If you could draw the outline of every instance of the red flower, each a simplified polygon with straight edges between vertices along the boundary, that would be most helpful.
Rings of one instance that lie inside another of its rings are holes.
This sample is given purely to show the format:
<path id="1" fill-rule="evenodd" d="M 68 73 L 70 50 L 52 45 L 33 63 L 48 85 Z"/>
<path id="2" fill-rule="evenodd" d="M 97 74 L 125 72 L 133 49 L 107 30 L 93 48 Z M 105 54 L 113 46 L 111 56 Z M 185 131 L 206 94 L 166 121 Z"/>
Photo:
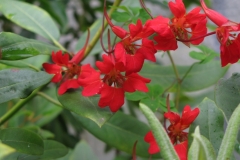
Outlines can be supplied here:
<path id="1" fill-rule="evenodd" d="M 129 32 L 120 27 L 114 25 L 111 21 L 105 10 L 104 12 L 105 16 L 113 32 L 120 38 L 121 38 L 121 41 L 116 44 L 115 51 L 116 62 L 121 62 L 125 65 L 127 74 L 128 73 L 139 72 L 141 69 L 143 65 L 144 59 L 146 59 L 150 60 L 154 62 L 156 61 L 154 54 L 157 52 L 152 41 L 151 41 L 146 38 L 155 32 L 151 29 L 151 28 L 143 26 L 141 20 L 137 21 L 136 25 L 132 24 L 129 25 Z M 141 41 L 141 43 L 138 42 Z"/>
<path id="2" fill-rule="evenodd" d="M 176 2 L 169 2 L 169 7 L 172 12 L 174 16 L 170 21 L 170 19 L 159 16 L 154 19 L 149 21 L 146 25 L 154 30 L 158 35 L 154 38 L 157 42 L 156 49 L 165 51 L 168 50 L 173 50 L 177 49 L 177 43 L 176 38 L 178 38 L 184 40 L 190 40 L 201 36 L 206 34 L 207 32 L 206 23 L 207 23 L 205 14 L 200 14 L 201 7 L 197 7 L 191 11 L 187 14 L 186 15 L 186 10 L 182 0 L 176 0 Z M 205 38 L 198 38 L 197 40 L 193 40 L 190 42 L 184 42 L 185 45 L 190 46 L 190 43 L 195 45 L 200 44 L 203 40 Z"/>
<path id="3" fill-rule="evenodd" d="M 208 18 L 218 26 L 216 29 L 216 32 L 217 38 L 221 46 L 220 45 L 221 57 L 221 62 L 222 66 L 226 66 L 229 62 L 230 63 L 232 64 L 237 62 L 240 58 L 240 39 L 239 34 L 237 37 L 236 35 L 234 32 L 235 32 L 240 31 L 240 24 L 229 20 L 225 17 L 219 13 L 211 9 L 207 8 L 207 7 L 203 0 L 200 0 L 202 7 Z M 233 32 L 233 33 L 231 33 L 229 32 Z"/>
<path id="4" fill-rule="evenodd" d="M 170 138 L 178 155 L 181 160 L 187 160 L 187 153 L 188 133 L 183 131 L 186 129 L 187 129 L 196 118 L 198 115 L 200 111 L 198 108 L 193 109 L 192 112 L 190 106 L 186 105 L 188 106 L 185 106 L 183 112 L 182 111 L 182 116 L 181 118 L 179 114 L 170 111 L 164 114 L 164 118 L 169 120 L 170 122 L 170 126 L 165 130 L 167 131 Z M 160 149 L 151 131 L 145 135 L 145 136 L 144 140 L 149 143 L 150 143 L 150 146 L 148 152 L 151 154 L 159 153 Z"/>
<path id="5" fill-rule="evenodd" d="M 150 80 L 145 78 L 144 78 L 140 76 L 136 73 L 126 74 L 122 74 L 126 71 L 125 67 L 122 62 L 115 62 L 115 60 L 113 54 L 109 54 L 111 55 L 103 55 L 103 62 L 98 61 L 97 60 L 96 65 L 101 72 L 101 74 L 104 74 L 103 78 L 100 78 L 100 73 L 96 71 L 84 79 L 79 79 L 79 83 L 83 86 L 83 93 L 82 91 L 83 96 L 90 96 L 96 94 L 100 94 L 100 99 L 98 104 L 100 107 L 104 107 L 109 106 L 112 112 L 114 112 L 118 111 L 120 107 L 124 104 L 124 93 L 127 92 L 133 92 L 137 90 L 142 91 L 147 93 L 148 89 L 145 84 L 150 82 Z"/>
<path id="6" fill-rule="evenodd" d="M 57 51 L 56 53 L 52 52 L 52 61 L 56 64 L 43 63 L 43 67 L 47 73 L 51 74 L 55 74 L 51 81 L 55 83 L 59 82 L 61 83 L 58 92 L 59 95 L 64 94 L 68 89 L 73 88 L 75 89 L 80 87 L 80 84 L 78 83 L 78 79 L 84 78 L 88 76 L 94 70 L 89 64 L 80 66 L 79 64 L 83 57 L 89 38 L 89 34 L 86 42 L 83 48 L 76 54 L 74 56 L 70 61 L 69 58 L 69 54 L 62 54 L 62 51 Z"/>

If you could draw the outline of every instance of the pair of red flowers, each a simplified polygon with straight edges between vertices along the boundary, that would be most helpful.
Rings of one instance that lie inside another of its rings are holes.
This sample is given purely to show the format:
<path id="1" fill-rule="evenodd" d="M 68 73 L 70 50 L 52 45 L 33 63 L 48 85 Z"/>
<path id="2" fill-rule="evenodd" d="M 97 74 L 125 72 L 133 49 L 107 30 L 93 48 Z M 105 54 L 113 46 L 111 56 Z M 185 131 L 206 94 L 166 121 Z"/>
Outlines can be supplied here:
<path id="1" fill-rule="evenodd" d="M 182 117 L 178 114 L 174 112 L 168 111 L 168 112 L 164 114 L 164 118 L 169 120 L 170 124 L 166 130 L 172 143 L 174 146 L 174 148 L 178 155 L 180 159 L 181 160 L 187 160 L 188 137 L 188 133 L 184 131 L 184 130 L 188 128 L 198 115 L 200 111 L 198 107 L 194 109 L 192 111 L 189 105 L 185 106 L 182 113 Z M 150 146 L 148 150 L 149 154 L 154 154 L 160 152 L 160 149 L 151 131 L 149 131 L 145 136 L 144 140 L 148 143 L 150 144 Z"/>

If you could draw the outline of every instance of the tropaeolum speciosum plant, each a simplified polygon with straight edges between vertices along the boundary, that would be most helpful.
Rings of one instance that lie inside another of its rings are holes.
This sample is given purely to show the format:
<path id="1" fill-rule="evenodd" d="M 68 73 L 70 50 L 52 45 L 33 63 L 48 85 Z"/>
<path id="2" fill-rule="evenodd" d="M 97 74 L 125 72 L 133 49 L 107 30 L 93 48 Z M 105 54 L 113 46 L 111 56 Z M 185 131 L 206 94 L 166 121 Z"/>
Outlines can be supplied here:
<path id="1" fill-rule="evenodd" d="M 97 9 L 86 0 L 79 3 L 64 1 L 33 0 L 29 1 L 0 0 L 0 22 L 1 26 L 0 43 L 0 160 L 26 159 L 31 160 L 52 159 L 67 160 L 71 159 L 92 160 L 143 160 L 147 159 L 182 160 L 214 160 L 239 159 L 240 148 L 238 130 L 240 123 L 240 73 L 235 73 L 230 77 L 223 78 L 231 65 L 236 65 L 240 58 L 240 40 L 239 36 L 240 24 L 212 9 L 209 1 L 171 0 L 167 2 L 146 0 L 146 6 L 143 0 L 138 1 L 130 0 L 99 1 Z M 86 131 L 104 142 L 102 154 L 92 151 L 100 148 L 92 138 L 85 138 Z M 168 17 L 152 12 L 151 3 L 161 10 L 170 13 Z M 217 51 L 204 40 L 211 37 L 220 44 Z M 183 65 L 177 65 L 183 63 L 175 56 L 184 57 L 190 61 Z M 191 10 L 186 7 L 195 2 Z M 74 14 L 67 17 L 66 10 Z M 76 50 L 72 49 L 72 44 L 76 44 Z M 78 6 L 84 11 L 79 13 Z M 101 8 L 102 17 L 98 18 Z M 104 152 L 113 152 L 110 155 Z M 190 54 L 185 54 L 188 49 Z M 72 23 L 78 26 L 72 27 Z M 147 121 L 143 122 L 144 116 Z"/>

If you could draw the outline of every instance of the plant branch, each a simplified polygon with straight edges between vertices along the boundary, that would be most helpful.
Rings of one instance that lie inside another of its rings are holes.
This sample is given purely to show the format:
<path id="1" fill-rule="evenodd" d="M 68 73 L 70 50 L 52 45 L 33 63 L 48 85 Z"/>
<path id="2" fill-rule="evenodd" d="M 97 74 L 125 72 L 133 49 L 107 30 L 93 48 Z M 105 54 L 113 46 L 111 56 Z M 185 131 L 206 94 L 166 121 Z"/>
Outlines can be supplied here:
<path id="1" fill-rule="evenodd" d="M 13 116 L 29 101 L 37 95 L 35 94 L 47 85 L 43 85 L 45 86 L 42 86 L 33 91 L 31 95 L 24 99 L 19 100 L 11 109 L 0 118 L 0 126 L 10 119 Z"/>
<path id="2" fill-rule="evenodd" d="M 54 99 L 48 95 L 42 92 L 38 91 L 37 94 L 42 97 L 46 99 L 52 103 L 58 106 L 62 107 L 62 104 Z"/>
<path id="3" fill-rule="evenodd" d="M 84 58 L 86 58 L 93 48 L 98 41 L 101 35 L 102 29 L 100 26 L 99 28 L 95 35 L 90 42 L 85 52 Z M 111 15 L 116 8 L 118 6 L 119 6 L 122 0 L 115 0 L 114 4 L 113 5 L 110 10 L 108 15 L 111 16 Z M 108 24 L 106 20 L 104 23 L 104 29 L 106 28 Z"/>

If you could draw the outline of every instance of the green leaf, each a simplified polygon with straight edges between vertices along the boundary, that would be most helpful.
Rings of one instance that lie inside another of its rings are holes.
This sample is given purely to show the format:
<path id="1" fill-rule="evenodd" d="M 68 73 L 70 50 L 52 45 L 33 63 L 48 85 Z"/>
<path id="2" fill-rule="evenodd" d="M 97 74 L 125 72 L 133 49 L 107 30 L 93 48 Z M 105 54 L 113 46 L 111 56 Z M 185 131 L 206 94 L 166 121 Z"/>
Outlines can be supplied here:
<path id="1" fill-rule="evenodd" d="M 0 60 L 0 63 L 6 65 L 10 67 L 25 68 L 29 68 L 33 69 L 37 71 L 41 68 L 42 68 L 42 64 L 47 61 L 48 61 L 50 56 L 48 55 L 36 55 L 38 56 L 31 57 L 26 59 L 13 61 L 9 60 Z"/>
<path id="2" fill-rule="evenodd" d="M 240 75 L 239 73 L 235 73 L 228 79 L 220 79 L 216 86 L 215 91 L 215 101 L 218 107 L 220 107 L 223 111 L 226 116 L 226 117 L 228 120 L 236 107 L 240 102 Z"/>
<path id="3" fill-rule="evenodd" d="M 140 103 L 140 108 L 143 113 L 147 119 L 149 123 L 155 139 L 158 145 L 161 149 L 161 151 L 160 153 L 164 160 L 165 159 L 171 159 L 178 160 L 179 158 L 176 152 L 175 151 L 173 146 L 169 138 L 169 137 L 161 123 L 159 121 L 151 110 L 144 104 Z"/>
<path id="4" fill-rule="evenodd" d="M 127 12 L 120 12 L 116 10 L 112 13 L 111 18 L 118 22 L 127 22 L 131 17 L 131 15 Z"/>
<path id="5" fill-rule="evenodd" d="M 2 54 L 1 56 L 0 56 L 2 60 L 16 60 L 23 59 L 38 55 L 42 55 L 47 54 L 45 55 L 50 55 L 52 51 L 56 51 L 60 49 L 58 48 L 53 46 L 39 41 L 35 40 L 28 39 L 12 33 L 5 32 L 1 32 L 0 35 L 0 46 Z"/>
<path id="6" fill-rule="evenodd" d="M 224 134 L 224 117 L 222 111 L 216 106 L 215 102 L 207 98 L 205 98 L 198 106 L 199 110 L 200 108 L 200 113 L 196 119 L 192 124 L 189 131 L 189 134 L 193 133 L 195 128 L 196 128 L 198 125 L 201 130 L 201 135 L 202 135 L 208 139 L 213 145 L 214 148 L 216 153 L 218 153 L 222 138 Z M 192 137 L 189 137 L 189 142 L 193 141 L 192 140 Z"/>
<path id="7" fill-rule="evenodd" d="M 194 59 L 202 61 L 199 63 L 206 63 L 212 60 L 213 58 L 218 57 L 219 57 L 219 54 L 213 50 L 208 48 L 208 47 L 201 45 L 200 46 L 196 46 L 196 49 L 197 47 L 200 51 L 201 49 L 201 52 L 192 51 L 189 53 L 190 57 L 192 57 Z"/>
<path id="8" fill-rule="evenodd" d="M 136 17 L 141 20 L 143 24 L 149 19 L 151 18 L 146 11 L 142 8 L 139 10 L 139 15 Z"/>
<path id="9" fill-rule="evenodd" d="M 9 129 L 4 129 L 0 130 L 0 139 L 2 142 L 2 143 L 6 144 L 15 149 L 19 152 L 27 154 L 36 155 L 40 155 L 42 154 L 44 149 L 43 146 L 44 146 L 43 141 L 39 135 L 35 134 L 35 133 L 25 129 L 15 128 L 7 128 Z"/>
<path id="10" fill-rule="evenodd" d="M 203 136 L 200 135 L 199 126 L 197 126 L 193 135 L 192 133 L 192 135 L 194 138 L 188 153 L 188 159 L 191 160 L 216 160 L 216 155 L 214 151 L 214 149 L 212 145 L 208 139 Z"/>
<path id="11" fill-rule="evenodd" d="M 100 108 L 98 105 L 99 98 L 98 96 L 86 97 L 82 96 L 80 90 L 79 90 L 72 92 L 68 92 L 60 96 L 58 96 L 58 98 L 60 102 L 63 106 L 64 108 L 69 110 L 79 115 L 90 119 L 93 121 L 100 127 L 112 116 L 112 112 L 108 109 L 110 108 Z"/>
<path id="12" fill-rule="evenodd" d="M 81 159 L 86 160 L 96 160 L 98 159 L 94 154 L 92 150 L 88 144 L 84 141 L 83 140 L 77 144 L 74 149 L 70 158 L 72 160 L 79 160 L 79 157 L 81 157 Z"/>
<path id="13" fill-rule="evenodd" d="M 50 0 L 40 0 L 41 5 L 40 6 L 46 10 L 56 21 L 61 27 L 61 30 L 65 31 L 67 28 L 69 23 L 68 22 L 67 16 L 66 14 L 66 10 L 67 4 L 62 1 L 54 0 L 48 1 Z"/>
<path id="14" fill-rule="evenodd" d="M 36 72 L 31 70 L 23 69 L 6 69 L 0 71 L 0 103 L 1 103 L 17 98 L 25 98 L 29 95 L 30 95 L 33 90 L 47 83 L 51 80 L 52 76 L 53 75 L 50 75 L 45 72 Z"/>
<path id="15" fill-rule="evenodd" d="M 11 147 L 9 147 L 9 146 L 4 144 L 0 142 L 0 154 L 1 152 L 0 156 L 0 160 L 4 160 L 6 156 L 10 155 L 10 154 L 15 152 L 16 150 Z"/>
<path id="16" fill-rule="evenodd" d="M 231 117 L 230 118 L 228 125 L 226 129 L 225 134 L 222 141 L 218 154 L 217 160 L 222 160 L 231 159 L 234 149 L 234 148 L 236 141 L 239 127 L 240 123 L 240 105 L 238 105 L 236 109 L 234 111 Z"/>
<path id="17" fill-rule="evenodd" d="M 137 155 L 145 157 L 149 157 L 148 150 L 149 145 L 144 141 L 144 137 L 146 133 L 150 130 L 148 126 L 142 122 L 131 116 L 123 114 L 122 112 L 118 111 L 119 112 L 115 113 L 113 117 L 108 121 L 100 128 L 98 127 L 96 123 L 93 122 L 86 118 L 79 116 L 74 116 L 81 125 L 83 127 L 99 139 L 103 141 L 107 144 L 118 149 L 119 150 L 124 151 L 130 154 L 132 153 L 132 149 L 135 142 L 138 141 L 137 145 L 136 150 Z M 159 158 L 159 155 L 155 155 L 158 156 Z"/>
<path id="18" fill-rule="evenodd" d="M 54 41 L 58 39 L 60 35 L 59 31 L 57 27 L 47 12 L 36 6 L 24 2 L 12 0 L 1 0 L 0 3 L 0 12 L 2 12 L 6 18 L 7 18 L 22 27 L 28 30 L 36 33 L 42 36 L 47 39 Z"/>
<path id="19" fill-rule="evenodd" d="M 60 158 L 66 156 L 68 152 L 68 148 L 67 148 L 62 144 L 56 141 L 50 140 L 44 140 L 44 151 L 42 155 L 38 156 L 36 156 L 24 154 L 19 155 L 18 158 L 24 160 L 36 160 L 34 159 L 41 160 L 46 160 Z"/>
<path id="20" fill-rule="evenodd" d="M 214 84 L 225 74 L 228 69 L 228 67 L 222 68 L 219 62 L 220 61 L 211 61 L 211 62 L 204 64 L 195 64 L 184 80 L 181 85 L 181 91 L 195 91 L 200 90 L 204 88 L 206 88 Z M 172 66 L 162 66 L 155 64 L 145 64 L 140 73 L 143 76 L 151 79 L 151 84 L 158 84 L 165 87 L 164 89 L 168 88 L 169 87 L 176 81 L 176 77 L 173 70 Z M 181 78 L 185 75 L 190 66 L 177 66 L 178 71 Z"/>

